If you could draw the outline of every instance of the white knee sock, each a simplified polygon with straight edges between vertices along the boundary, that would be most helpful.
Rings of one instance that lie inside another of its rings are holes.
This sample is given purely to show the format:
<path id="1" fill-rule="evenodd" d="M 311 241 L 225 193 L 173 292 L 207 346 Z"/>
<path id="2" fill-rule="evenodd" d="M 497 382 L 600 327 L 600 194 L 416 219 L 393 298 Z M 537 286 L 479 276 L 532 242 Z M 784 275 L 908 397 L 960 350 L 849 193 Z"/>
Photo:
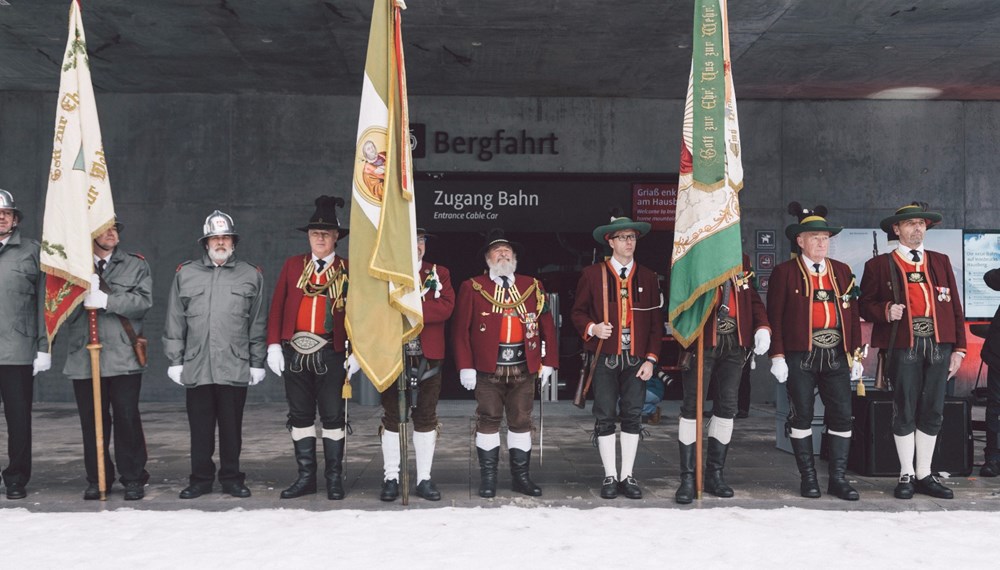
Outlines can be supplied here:
<path id="1" fill-rule="evenodd" d="M 902 436 L 894 435 L 895 444 L 901 468 L 900 475 L 914 475 L 914 469 L 915 438 L 913 433 Z"/>
<path id="2" fill-rule="evenodd" d="M 919 430 L 914 433 L 916 457 L 915 473 L 916 479 L 922 479 L 928 476 L 932 473 L 932 459 L 935 447 L 937 436 L 929 435 Z"/>
<path id="3" fill-rule="evenodd" d="M 530 452 L 532 447 L 531 432 L 519 433 L 508 431 L 507 436 L 508 449 L 516 449 L 528 452 Z"/>
<path id="4" fill-rule="evenodd" d="M 314 425 L 309 427 L 300 428 L 296 427 L 292 427 L 291 432 L 291 437 L 293 441 L 299 441 L 306 438 L 311 437 L 316 438 L 316 430 Z"/>
<path id="5" fill-rule="evenodd" d="M 790 428 L 790 439 L 798 439 L 811 438 L 813 435 L 813 431 L 810 429 L 806 429 Z"/>
<path id="6" fill-rule="evenodd" d="M 487 451 L 491 450 L 500 446 L 500 437 L 499 433 L 487 434 L 476 432 L 476 445 L 477 447 Z"/>
<path id="7" fill-rule="evenodd" d="M 842 437 L 849 439 L 852 437 L 852 431 L 841 432 L 837 431 L 828 430 L 827 433 L 832 436 Z"/>
<path id="8" fill-rule="evenodd" d="M 394 431 L 384 430 L 381 439 L 381 444 L 384 466 L 384 480 L 399 480 L 401 457 L 399 433 Z"/>
<path id="9" fill-rule="evenodd" d="M 696 420 L 692 419 L 686 419 L 682 417 L 679 419 L 678 438 L 679 442 L 684 445 L 691 445 L 695 443 L 697 435 L 696 432 L 697 427 Z"/>
<path id="10" fill-rule="evenodd" d="M 346 432 L 344 428 L 332 429 L 328 429 L 324 428 L 322 431 L 322 438 L 330 439 L 335 441 L 340 440 L 345 438 Z"/>
<path id="11" fill-rule="evenodd" d="M 730 443 L 733 430 L 734 420 L 731 418 L 726 419 L 713 415 L 709 423 L 708 436 L 716 439 L 722 444 L 727 445 Z"/>
<path id="12" fill-rule="evenodd" d="M 622 452 L 622 460 L 620 480 L 623 480 L 628 477 L 632 476 L 632 471 L 637 453 L 637 449 L 640 438 L 639 434 L 635 434 L 622 432 L 620 435 Z"/>
<path id="13" fill-rule="evenodd" d="M 431 479 L 431 471 L 436 443 L 437 435 L 436 429 L 428 432 L 420 432 L 414 431 L 413 437 L 416 460 L 417 482 Z"/>
<path id="14" fill-rule="evenodd" d="M 613 477 L 617 475 L 616 464 L 616 439 L 615 434 L 613 434 L 598 437 L 597 439 L 599 452 L 606 477 Z"/>

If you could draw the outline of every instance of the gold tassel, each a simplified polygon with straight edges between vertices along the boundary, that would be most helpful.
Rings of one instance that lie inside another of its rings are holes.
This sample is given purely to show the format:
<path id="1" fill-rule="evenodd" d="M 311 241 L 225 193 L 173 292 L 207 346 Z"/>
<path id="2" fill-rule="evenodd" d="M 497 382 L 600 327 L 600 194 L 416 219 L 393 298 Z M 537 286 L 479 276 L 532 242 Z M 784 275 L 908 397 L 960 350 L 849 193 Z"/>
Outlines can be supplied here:
<path id="1" fill-rule="evenodd" d="M 343 399 L 348 400 L 352 398 L 352 389 L 349 378 L 345 378 L 345 382 L 342 391 L 342 395 Z"/>
<path id="2" fill-rule="evenodd" d="M 856 392 L 858 397 L 865 397 L 866 395 L 865 387 L 863 382 L 862 379 L 859 379 L 857 385 Z"/>

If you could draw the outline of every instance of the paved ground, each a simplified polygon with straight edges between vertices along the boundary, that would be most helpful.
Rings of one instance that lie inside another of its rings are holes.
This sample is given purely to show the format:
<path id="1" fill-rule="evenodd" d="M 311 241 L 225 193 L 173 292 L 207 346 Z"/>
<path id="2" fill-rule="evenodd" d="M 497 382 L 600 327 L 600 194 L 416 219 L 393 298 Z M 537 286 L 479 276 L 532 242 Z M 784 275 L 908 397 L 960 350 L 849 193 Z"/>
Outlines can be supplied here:
<path id="1" fill-rule="evenodd" d="M 754 407 L 750 418 L 738 420 L 726 472 L 728 481 L 736 491 L 736 498 L 724 499 L 708 496 L 690 506 L 677 506 L 672 499 L 677 486 L 677 417 L 679 402 L 663 402 L 664 421 L 647 427 L 649 433 L 640 445 L 635 474 L 644 491 L 644 500 L 602 500 L 597 493 L 603 475 L 597 451 L 589 441 L 594 422 L 589 412 L 576 409 L 568 402 L 545 403 L 544 457 L 540 459 L 537 447 L 533 456 L 532 477 L 545 491 L 541 498 L 529 498 L 510 492 L 505 450 L 502 454 L 497 498 L 488 501 L 477 497 L 479 477 L 472 440 L 474 401 L 447 401 L 440 404 L 442 433 L 432 474 L 444 498 L 435 504 L 411 495 L 409 508 L 466 507 L 512 505 L 528 506 L 700 508 L 734 506 L 769 509 L 787 506 L 827 510 L 849 509 L 878 511 L 1000 510 L 1000 479 L 982 479 L 975 476 L 947 478 L 946 484 L 955 490 L 955 500 L 947 501 L 920 496 L 907 502 L 892 498 L 895 479 L 848 475 L 863 499 L 851 504 L 825 495 L 818 500 L 798 497 L 798 477 L 792 456 L 775 448 L 774 408 Z M 180 500 L 177 493 L 186 485 L 189 468 L 188 431 L 183 404 L 142 404 L 150 460 L 147 468 L 152 476 L 143 501 L 123 502 L 120 485 L 115 484 L 106 502 L 81 500 L 84 481 L 80 427 L 73 404 L 37 404 L 34 415 L 34 471 L 27 499 L 13 501 L 0 497 L 0 508 L 24 508 L 38 512 L 86 512 L 127 507 L 146 510 L 198 509 L 207 511 L 273 508 L 382 510 L 406 508 L 399 501 L 389 505 L 378 500 L 383 466 L 376 432 L 382 410 L 374 406 L 352 405 L 349 410 L 354 433 L 349 440 L 345 474 L 346 500 L 329 502 L 322 487 L 318 495 L 292 500 L 280 500 L 277 494 L 295 479 L 295 465 L 288 433 L 284 430 L 285 408 L 283 404 L 251 404 L 246 409 L 242 465 L 254 497 L 239 500 L 217 492 L 194 500 Z M 826 463 L 816 458 L 824 491 Z M 976 462 L 981 461 L 982 442 L 976 442 Z M 5 429 L 0 435 L 0 449 L 5 449 Z"/>

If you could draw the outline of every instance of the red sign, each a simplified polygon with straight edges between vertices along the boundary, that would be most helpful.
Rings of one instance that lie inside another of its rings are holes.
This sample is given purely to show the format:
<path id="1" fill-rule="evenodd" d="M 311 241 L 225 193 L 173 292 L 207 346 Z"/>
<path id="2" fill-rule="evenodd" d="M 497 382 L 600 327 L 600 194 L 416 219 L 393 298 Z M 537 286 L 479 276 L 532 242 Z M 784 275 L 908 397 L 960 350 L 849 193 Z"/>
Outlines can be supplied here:
<path id="1" fill-rule="evenodd" d="M 676 213 L 677 183 L 635 183 L 631 186 L 633 191 L 632 208 L 632 217 L 634 221 L 641 221 L 650 223 L 653 230 L 664 230 L 671 231 L 675 228 Z"/>

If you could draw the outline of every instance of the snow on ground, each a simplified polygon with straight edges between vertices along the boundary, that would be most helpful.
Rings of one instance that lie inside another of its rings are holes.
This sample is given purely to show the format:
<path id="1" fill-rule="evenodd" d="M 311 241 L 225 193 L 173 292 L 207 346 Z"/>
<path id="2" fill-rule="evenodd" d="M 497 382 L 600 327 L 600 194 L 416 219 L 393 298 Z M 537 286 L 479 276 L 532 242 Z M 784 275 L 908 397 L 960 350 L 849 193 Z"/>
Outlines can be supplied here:
<path id="1" fill-rule="evenodd" d="M 737 508 L 690 509 L 608 508 L 581 510 L 565 507 L 511 508 L 446 508 L 391 512 L 344 510 L 317 512 L 288 509 L 216 512 L 119 510 L 99 513 L 31 513 L 22 509 L 0 510 L 0 535 L 5 546 L 2 561 L 7 568 L 207 568 L 241 568 L 424 569 L 553 569 L 685 567 L 792 568 L 898 568 L 908 561 L 924 567 L 988 567 L 1000 529 L 1000 512 L 902 512 L 818 511 L 802 509 L 752 510 Z"/>

